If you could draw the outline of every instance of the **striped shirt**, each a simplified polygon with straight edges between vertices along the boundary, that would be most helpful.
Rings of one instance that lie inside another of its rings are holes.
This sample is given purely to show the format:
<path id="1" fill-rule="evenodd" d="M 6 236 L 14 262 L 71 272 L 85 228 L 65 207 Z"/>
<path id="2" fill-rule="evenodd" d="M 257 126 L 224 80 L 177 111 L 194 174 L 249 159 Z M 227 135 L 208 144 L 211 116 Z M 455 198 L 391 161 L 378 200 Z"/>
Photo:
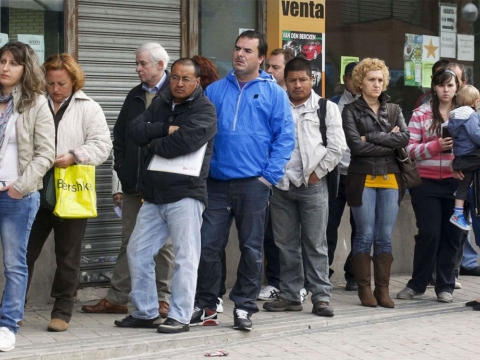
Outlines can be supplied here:
<path id="1" fill-rule="evenodd" d="M 407 149 L 411 158 L 416 159 L 421 178 L 438 179 L 452 178 L 452 172 L 450 168 L 450 163 L 454 157 L 453 153 L 442 153 L 442 149 L 439 141 L 441 134 L 431 131 L 433 113 L 430 104 L 425 104 L 415 109 L 409 123 L 410 140 Z"/>

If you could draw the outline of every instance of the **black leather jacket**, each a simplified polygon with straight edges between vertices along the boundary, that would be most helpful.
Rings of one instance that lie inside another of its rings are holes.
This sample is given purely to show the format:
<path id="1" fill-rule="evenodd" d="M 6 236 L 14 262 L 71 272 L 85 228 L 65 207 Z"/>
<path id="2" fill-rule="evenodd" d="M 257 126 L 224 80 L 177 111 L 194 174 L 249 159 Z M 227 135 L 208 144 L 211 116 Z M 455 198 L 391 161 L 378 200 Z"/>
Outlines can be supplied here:
<path id="1" fill-rule="evenodd" d="M 366 175 L 375 175 L 396 174 L 400 193 L 399 200 L 400 202 L 404 192 L 403 185 L 399 178 L 400 172 L 394 149 L 407 146 L 410 136 L 409 132 L 400 108 L 398 110 L 395 125 L 399 127 L 400 131 L 396 133 L 391 133 L 393 126 L 387 115 L 387 103 L 389 96 L 383 92 L 380 97 L 381 104 L 377 116 L 361 97 L 345 106 L 342 113 L 343 126 L 348 146 L 351 152 L 351 158 L 346 181 L 346 195 L 349 206 L 360 206 L 362 202 L 362 196 Z M 366 140 L 362 141 L 361 136 L 365 136 Z"/>

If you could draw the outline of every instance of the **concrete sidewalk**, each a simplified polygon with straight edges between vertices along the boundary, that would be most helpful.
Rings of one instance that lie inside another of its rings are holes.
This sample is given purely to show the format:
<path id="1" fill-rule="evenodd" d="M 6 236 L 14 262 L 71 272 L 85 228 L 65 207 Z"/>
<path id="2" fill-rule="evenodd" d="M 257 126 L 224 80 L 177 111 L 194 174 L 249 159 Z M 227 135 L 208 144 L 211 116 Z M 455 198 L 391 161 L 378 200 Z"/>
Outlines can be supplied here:
<path id="1" fill-rule="evenodd" d="M 303 312 L 283 313 L 272 313 L 262 310 L 263 302 L 258 302 L 260 312 L 252 316 L 253 331 L 249 332 L 236 331 L 232 329 L 233 319 L 233 303 L 226 298 L 224 304 L 225 312 L 219 315 L 220 325 L 213 327 L 195 327 L 186 333 L 172 335 L 158 334 L 156 330 L 119 328 L 113 325 L 114 319 L 121 319 L 125 315 L 103 314 L 85 314 L 80 311 L 81 303 L 77 303 L 68 331 L 61 333 L 46 332 L 46 327 L 50 319 L 51 307 L 39 308 L 27 307 L 21 330 L 17 335 L 16 349 L 8 353 L 0 353 L 0 359 L 90 359 L 139 358 L 142 353 L 146 358 L 148 354 L 170 352 L 175 349 L 179 352 L 203 345 L 208 345 L 215 349 L 226 343 L 241 340 L 252 341 L 256 338 L 278 334 L 311 331 L 335 332 L 364 324 L 396 322 L 403 319 L 420 316 L 448 315 L 452 313 L 460 313 L 480 325 L 480 313 L 465 307 L 465 302 L 480 297 L 480 279 L 475 277 L 462 276 L 460 280 L 464 288 L 454 291 L 454 302 L 450 304 L 437 303 L 433 288 L 428 288 L 426 293 L 420 298 L 410 301 L 397 300 L 395 309 L 361 307 L 357 294 L 343 290 L 344 283 L 334 284 L 332 305 L 335 311 L 334 318 L 322 318 L 311 314 L 311 301 L 305 303 Z M 404 287 L 408 279 L 408 275 L 397 275 L 392 277 L 390 290 L 392 296 Z"/>

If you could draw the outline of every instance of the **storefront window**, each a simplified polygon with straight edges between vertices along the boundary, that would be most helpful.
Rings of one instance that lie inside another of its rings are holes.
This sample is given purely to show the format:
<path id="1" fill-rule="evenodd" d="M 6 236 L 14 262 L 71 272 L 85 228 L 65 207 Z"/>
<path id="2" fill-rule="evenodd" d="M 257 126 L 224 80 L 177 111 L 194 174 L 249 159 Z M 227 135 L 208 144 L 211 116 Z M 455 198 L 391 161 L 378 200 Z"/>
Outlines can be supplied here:
<path id="1" fill-rule="evenodd" d="M 235 40 L 242 31 L 257 28 L 257 0 L 200 0 L 200 33 L 199 37 L 200 43 L 200 54 L 205 57 L 209 58 L 215 62 L 222 78 L 232 69 L 232 52 Z"/>
<path id="2" fill-rule="evenodd" d="M 364 0 L 326 0 L 327 15 L 326 20 L 326 96 L 330 97 L 343 91 L 341 69 L 342 57 L 376 57 L 384 60 L 390 70 L 391 81 L 387 91 L 392 101 L 401 105 L 405 118 L 409 120 L 418 97 L 429 90 L 431 75 L 427 70 L 436 61 L 442 59 L 463 64 L 466 68 L 467 81 L 477 86 L 474 75 L 480 69 L 473 61 L 474 54 L 479 50 L 478 37 L 480 30 L 480 20 L 469 16 L 469 12 L 463 10 L 466 4 L 479 6 L 478 1 L 469 2 L 460 0 L 444 1 L 426 0 L 422 1 L 402 0 L 386 0 L 382 1 Z"/>
<path id="3" fill-rule="evenodd" d="M 29 44 L 36 52 L 41 63 L 49 56 L 55 53 L 59 53 L 64 51 L 64 0 L 0 0 L 0 47 L 9 41 L 16 40 Z"/>

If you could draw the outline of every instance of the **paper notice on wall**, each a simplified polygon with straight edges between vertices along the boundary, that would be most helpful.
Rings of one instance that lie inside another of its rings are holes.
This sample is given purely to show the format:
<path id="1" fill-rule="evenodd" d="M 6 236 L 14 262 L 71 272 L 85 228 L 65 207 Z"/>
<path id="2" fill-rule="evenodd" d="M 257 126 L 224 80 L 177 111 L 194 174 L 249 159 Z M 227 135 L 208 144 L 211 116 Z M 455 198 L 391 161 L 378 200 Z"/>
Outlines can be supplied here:
<path id="1" fill-rule="evenodd" d="M 456 54 L 456 34 L 451 32 L 444 32 L 440 33 L 440 57 L 449 58 L 455 58 Z"/>
<path id="2" fill-rule="evenodd" d="M 2 33 L 0 33 L 0 47 L 1 47 L 7 43 L 8 43 L 9 39 L 8 34 Z"/>
<path id="3" fill-rule="evenodd" d="M 45 56 L 45 48 L 44 37 L 45 36 L 41 35 L 18 34 L 18 41 L 22 42 L 29 45 L 34 50 L 36 54 L 39 59 L 39 65 L 43 64 Z"/>
<path id="4" fill-rule="evenodd" d="M 457 34 L 458 46 L 457 55 L 457 59 L 463 61 L 474 61 L 474 36 L 472 35 L 467 35 Z"/>
<path id="5" fill-rule="evenodd" d="M 343 77 L 346 65 L 347 65 L 352 62 L 357 62 L 359 61 L 359 57 L 349 56 L 341 56 L 340 75 L 341 84 L 344 84 Z"/>
<path id="6" fill-rule="evenodd" d="M 422 38 L 423 38 L 423 42 L 422 61 L 427 61 L 435 62 L 439 60 L 440 47 L 439 42 L 440 44 L 440 40 L 439 37 L 433 36 L 423 35 Z"/>

